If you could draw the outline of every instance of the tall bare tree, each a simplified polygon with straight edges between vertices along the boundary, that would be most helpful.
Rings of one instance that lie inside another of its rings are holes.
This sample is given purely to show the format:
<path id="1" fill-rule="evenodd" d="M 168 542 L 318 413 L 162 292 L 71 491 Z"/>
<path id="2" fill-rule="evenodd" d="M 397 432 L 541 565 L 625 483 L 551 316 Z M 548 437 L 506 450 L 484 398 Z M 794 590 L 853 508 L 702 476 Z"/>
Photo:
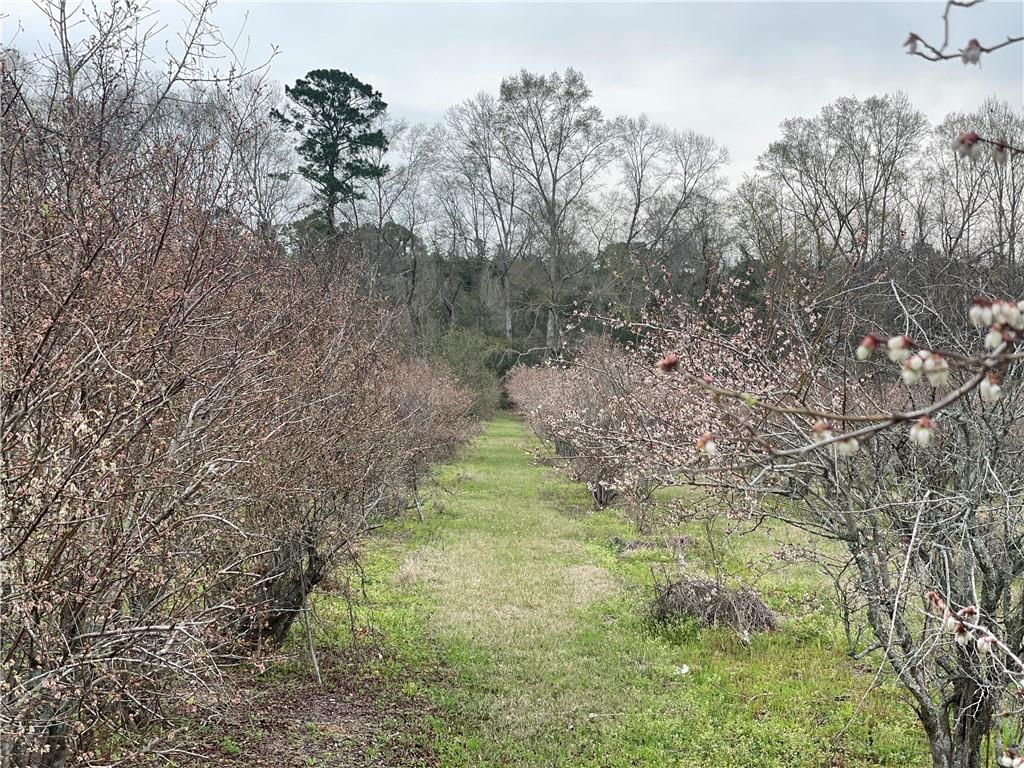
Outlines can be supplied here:
<path id="1" fill-rule="evenodd" d="M 591 104 L 591 91 L 580 72 L 568 68 L 564 74 L 539 75 L 524 71 L 503 80 L 500 91 L 500 140 L 512 169 L 529 187 L 532 198 L 516 204 L 518 209 L 534 217 L 546 240 L 548 280 L 546 346 L 552 354 L 560 348 L 560 299 L 564 280 L 563 263 L 567 246 L 565 232 L 572 212 L 592 187 L 597 176 L 609 161 L 609 138 L 599 109 Z"/>
<path id="2" fill-rule="evenodd" d="M 449 110 L 446 120 L 449 140 L 445 146 L 446 168 L 460 183 L 472 190 L 472 197 L 479 203 L 480 211 L 490 222 L 488 229 L 493 239 L 492 268 L 498 279 L 501 294 L 504 336 L 509 339 L 513 336 L 512 291 L 509 275 L 512 266 L 530 244 L 528 217 L 519 209 L 528 190 L 523 177 L 514 172 L 511 160 L 507 153 L 508 144 L 502 141 L 502 115 L 498 101 L 485 92 Z"/>

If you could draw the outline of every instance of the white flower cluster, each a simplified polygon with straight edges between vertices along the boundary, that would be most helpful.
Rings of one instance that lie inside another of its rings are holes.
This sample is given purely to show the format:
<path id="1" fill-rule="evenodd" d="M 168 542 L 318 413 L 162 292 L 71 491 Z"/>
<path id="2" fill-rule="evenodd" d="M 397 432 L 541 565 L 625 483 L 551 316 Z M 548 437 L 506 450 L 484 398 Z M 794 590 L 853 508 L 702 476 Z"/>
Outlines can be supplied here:
<path id="1" fill-rule="evenodd" d="M 985 330 L 984 345 L 986 349 L 993 351 L 1005 346 L 1013 345 L 1024 330 L 1024 300 L 1017 302 L 1000 300 L 991 301 L 983 297 L 976 297 L 969 311 L 969 317 L 973 325 L 980 330 Z M 979 386 L 979 392 L 983 402 L 988 405 L 998 402 L 1001 396 L 1001 388 L 998 374 L 991 370 Z"/>
<path id="2" fill-rule="evenodd" d="M 944 387 L 948 384 L 949 370 L 949 364 L 942 355 L 928 350 L 922 350 L 909 354 L 903 359 L 901 376 L 905 384 L 913 386 L 921 382 L 923 375 L 933 387 Z"/>
<path id="3" fill-rule="evenodd" d="M 986 656 L 994 651 L 998 646 L 995 636 L 989 631 L 978 625 L 979 613 L 977 607 L 972 605 L 964 607 L 954 614 L 946 604 L 942 597 L 933 591 L 929 591 L 926 595 L 931 612 L 942 619 L 942 629 L 953 636 L 956 643 L 962 647 L 967 647 L 973 639 L 977 651 L 982 656 Z"/>
<path id="4" fill-rule="evenodd" d="M 989 328 L 990 333 L 994 330 L 999 331 L 999 340 L 990 345 L 986 336 L 986 346 L 993 348 L 1001 343 L 1005 331 L 1024 331 L 1024 300 L 1017 302 L 998 300 L 992 301 L 983 297 L 975 297 L 969 312 L 969 318 L 974 326 L 979 329 Z"/>
<path id="5" fill-rule="evenodd" d="M 933 387 L 940 388 L 949 386 L 950 363 L 941 353 L 921 348 L 905 334 L 884 339 L 871 333 L 862 339 L 854 354 L 859 361 L 866 361 L 883 342 L 889 361 L 900 365 L 902 381 L 908 386 L 915 386 L 926 380 Z M 1017 302 L 1001 300 L 992 301 L 983 297 L 974 298 L 968 313 L 971 323 L 980 330 L 985 330 L 984 347 L 991 352 L 1002 351 L 1014 345 L 1024 330 L 1024 300 Z M 977 388 L 984 405 L 993 405 L 1000 400 L 1002 392 L 999 375 L 995 370 L 988 370 Z M 928 417 L 922 417 L 911 426 L 910 439 L 921 448 L 930 445 L 936 426 Z M 815 425 L 813 436 L 817 442 L 824 442 L 821 436 L 826 428 Z M 832 439 L 830 430 L 826 439 Z"/>
<path id="6" fill-rule="evenodd" d="M 942 631 L 951 635 L 958 646 L 965 649 L 969 648 L 972 642 L 979 657 L 983 660 L 1000 651 L 1005 653 L 1018 668 L 1021 662 L 997 638 L 992 632 L 979 623 L 980 618 L 978 608 L 973 605 L 965 606 L 955 613 L 950 609 L 943 598 L 934 591 L 928 591 L 925 596 L 930 613 L 940 619 Z M 1024 756 L 1018 747 L 1004 748 L 998 759 L 998 765 L 1004 768 L 1024 768 Z M 1019 681 L 1016 686 L 1021 690 Z"/>
<path id="7" fill-rule="evenodd" d="M 815 443 L 824 443 L 832 440 L 835 436 L 830 424 L 826 421 L 820 420 L 814 423 L 811 429 L 812 439 Z M 845 457 L 852 455 L 858 451 L 860 447 L 859 441 L 854 437 L 848 437 L 835 440 L 834 444 L 838 455 Z"/>
<path id="8" fill-rule="evenodd" d="M 1009 158 L 1010 151 L 1007 145 L 1001 141 L 991 141 L 981 138 L 977 132 L 971 131 L 962 134 L 953 141 L 952 147 L 958 157 L 969 159 L 974 163 L 984 155 L 987 145 L 991 147 L 990 154 L 994 162 L 999 166 L 1005 165 Z"/>

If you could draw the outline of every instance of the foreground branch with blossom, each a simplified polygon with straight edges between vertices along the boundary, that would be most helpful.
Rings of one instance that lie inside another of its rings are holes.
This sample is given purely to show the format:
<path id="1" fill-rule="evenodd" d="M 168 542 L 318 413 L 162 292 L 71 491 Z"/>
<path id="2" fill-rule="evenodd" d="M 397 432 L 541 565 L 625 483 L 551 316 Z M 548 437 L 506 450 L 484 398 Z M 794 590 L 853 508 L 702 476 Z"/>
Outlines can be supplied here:
<path id="1" fill-rule="evenodd" d="M 943 36 L 941 45 L 933 45 L 916 33 L 910 32 L 904 43 L 908 54 L 918 56 L 930 61 L 940 61 L 958 59 L 965 65 L 973 64 L 980 66 L 982 54 L 989 54 L 1006 47 L 1024 41 L 1024 35 L 1008 35 L 1004 41 L 984 46 L 977 38 L 971 38 L 964 47 L 954 52 L 948 52 L 950 32 L 950 13 L 953 8 L 970 8 L 979 4 L 983 0 L 948 0 L 942 16 L 943 24 Z"/>

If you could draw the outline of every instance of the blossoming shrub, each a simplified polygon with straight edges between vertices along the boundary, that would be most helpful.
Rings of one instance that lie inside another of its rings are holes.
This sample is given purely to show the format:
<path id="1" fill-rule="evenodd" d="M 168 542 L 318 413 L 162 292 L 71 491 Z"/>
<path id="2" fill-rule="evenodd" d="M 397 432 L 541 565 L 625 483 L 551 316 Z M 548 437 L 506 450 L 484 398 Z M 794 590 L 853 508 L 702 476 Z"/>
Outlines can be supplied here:
<path id="1" fill-rule="evenodd" d="M 597 504 L 607 504 L 623 493 L 645 500 L 661 478 L 646 460 L 638 463 L 635 445 L 625 446 L 611 436 L 640 432 L 642 423 L 658 429 L 661 391 L 651 391 L 652 376 L 648 366 L 641 366 L 620 347 L 607 338 L 584 341 L 576 357 L 560 367 L 535 368 L 519 366 L 510 373 L 506 384 L 511 401 L 530 423 L 539 436 L 552 445 L 560 457 L 564 458 L 573 477 L 587 483 Z"/>
<path id="2" fill-rule="evenodd" d="M 868 335 L 853 352 L 851 317 L 827 309 L 856 301 L 832 296 L 822 287 L 773 295 L 759 307 L 732 300 L 736 286 L 727 286 L 698 310 L 669 298 L 635 324 L 595 317 L 632 342 L 611 354 L 589 348 L 546 381 L 527 380 L 519 399 L 537 398 L 531 418 L 542 419 L 543 429 L 573 445 L 574 461 L 599 460 L 613 467 L 616 479 L 629 476 L 700 485 L 734 518 L 774 517 L 844 546 L 846 557 L 835 559 L 834 548 L 814 559 L 838 584 L 852 650 L 875 657 L 908 692 L 920 717 L 936 766 L 975 766 L 984 740 L 991 737 L 1010 763 L 1020 757 L 1019 744 L 1000 745 L 1007 723 L 1021 721 L 1024 671 L 1016 651 L 1024 639 L 1019 585 L 1024 574 L 1020 543 L 1024 536 L 1024 403 L 1017 395 L 1024 307 L 997 298 L 962 299 L 960 316 L 934 314 L 939 305 L 928 286 L 895 287 L 890 304 L 875 306 L 876 317 L 897 317 L 917 334 Z M 584 393 L 601 393 L 585 408 L 572 406 L 582 381 Z M 964 285 L 940 287 L 944 303 L 952 291 L 966 292 Z M 941 609 L 922 597 L 930 591 L 943 597 Z"/>
<path id="3" fill-rule="evenodd" d="M 823 555 L 818 562 L 843 588 L 851 639 L 866 624 L 881 658 L 911 696 L 927 736 L 935 766 L 976 765 L 984 738 L 1003 738 L 1000 722 L 1019 721 L 1022 709 L 1019 693 L 1024 671 L 1015 652 L 1022 640 L 1020 581 L 1024 574 L 1024 560 L 1018 556 L 1024 528 L 1023 404 L 1002 389 L 1016 389 L 1019 366 L 1016 350 L 1021 314 L 1016 303 L 978 298 L 958 321 L 948 317 L 918 341 L 907 335 L 867 336 L 852 357 L 837 342 L 837 336 L 793 318 L 787 325 L 789 342 L 764 335 L 744 340 L 744 332 L 707 336 L 693 320 L 662 319 L 667 351 L 649 355 L 658 370 L 678 380 L 680 389 L 703 389 L 702 405 L 679 424 L 690 422 L 691 445 L 680 441 L 665 448 L 684 456 L 680 474 L 708 486 L 738 514 L 775 517 L 842 544 L 849 556 L 837 565 Z M 921 599 L 929 591 L 945 596 L 941 610 Z M 914 296 L 913 306 L 930 306 L 926 294 Z M 923 329 L 924 323 L 908 312 L 906 324 Z M 1007 753 L 1015 760 L 1019 750 L 1014 744 Z"/>

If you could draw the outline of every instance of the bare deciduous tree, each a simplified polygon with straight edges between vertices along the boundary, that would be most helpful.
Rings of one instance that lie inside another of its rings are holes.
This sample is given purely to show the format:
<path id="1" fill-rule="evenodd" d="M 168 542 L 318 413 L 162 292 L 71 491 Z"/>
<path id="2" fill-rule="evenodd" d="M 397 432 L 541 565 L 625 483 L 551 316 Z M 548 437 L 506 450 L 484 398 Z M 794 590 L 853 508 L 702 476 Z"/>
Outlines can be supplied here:
<path id="1" fill-rule="evenodd" d="M 590 103 L 591 92 L 580 73 L 570 69 L 563 74 L 537 75 L 524 71 L 503 81 L 500 96 L 500 140 L 512 169 L 529 187 L 532 194 L 517 207 L 534 218 L 545 239 L 549 285 L 548 294 L 546 345 L 552 353 L 560 348 L 560 298 L 564 279 L 563 264 L 568 246 L 566 228 L 577 204 L 581 202 L 598 174 L 608 162 L 608 139 L 599 110 Z"/>

